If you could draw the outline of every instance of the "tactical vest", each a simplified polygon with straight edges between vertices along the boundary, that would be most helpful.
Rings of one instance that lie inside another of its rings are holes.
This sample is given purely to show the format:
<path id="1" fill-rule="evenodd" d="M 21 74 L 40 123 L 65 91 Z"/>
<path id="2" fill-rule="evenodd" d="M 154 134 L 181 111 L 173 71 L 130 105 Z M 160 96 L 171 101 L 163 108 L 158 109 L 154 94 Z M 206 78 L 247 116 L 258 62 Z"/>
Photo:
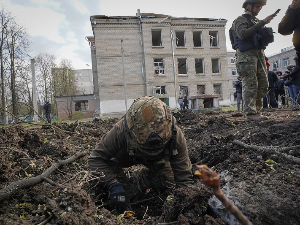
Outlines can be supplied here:
<path id="1" fill-rule="evenodd" d="M 174 119 L 173 115 L 172 117 L 172 135 L 169 141 L 164 145 L 162 150 L 158 155 L 152 156 L 147 155 L 138 150 L 138 146 L 136 140 L 135 142 L 131 136 L 130 131 L 127 124 L 126 115 L 124 117 L 125 133 L 125 135 L 127 143 L 127 150 L 129 157 L 130 161 L 136 162 L 137 163 L 148 164 L 154 161 L 158 161 L 164 159 L 167 161 L 169 161 L 170 156 L 178 154 L 176 140 L 177 132 Z"/>
<path id="2" fill-rule="evenodd" d="M 272 28 L 268 27 L 262 27 L 261 29 L 245 40 L 242 40 L 237 36 L 232 28 L 230 28 L 229 33 L 230 38 L 233 50 L 234 49 L 238 49 L 242 52 L 252 49 L 265 49 L 267 45 L 273 42 L 274 41 L 274 37 Z M 248 23 L 250 27 L 254 25 L 254 23 L 248 18 L 249 16 L 244 14 L 243 16 L 248 19 Z"/>

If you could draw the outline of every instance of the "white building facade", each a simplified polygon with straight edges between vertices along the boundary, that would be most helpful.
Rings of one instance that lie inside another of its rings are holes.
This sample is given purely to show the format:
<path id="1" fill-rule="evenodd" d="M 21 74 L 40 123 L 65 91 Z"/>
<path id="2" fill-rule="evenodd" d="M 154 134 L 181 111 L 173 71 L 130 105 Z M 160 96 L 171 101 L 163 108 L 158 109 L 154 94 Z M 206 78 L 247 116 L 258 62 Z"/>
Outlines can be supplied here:
<path id="1" fill-rule="evenodd" d="M 146 95 L 153 95 L 164 101 L 172 108 L 178 108 L 177 100 L 179 95 L 185 95 L 194 98 L 200 95 L 211 96 L 219 96 L 219 104 L 230 104 L 233 92 L 228 71 L 228 56 L 226 46 L 225 27 L 227 20 L 223 19 L 195 18 L 176 18 L 165 15 L 149 13 L 142 13 L 138 11 L 137 15 L 130 17 L 117 16 L 111 17 L 98 15 L 90 17 L 92 29 L 94 34 L 95 52 L 97 67 L 100 107 L 101 115 L 124 114 L 136 98 Z"/>

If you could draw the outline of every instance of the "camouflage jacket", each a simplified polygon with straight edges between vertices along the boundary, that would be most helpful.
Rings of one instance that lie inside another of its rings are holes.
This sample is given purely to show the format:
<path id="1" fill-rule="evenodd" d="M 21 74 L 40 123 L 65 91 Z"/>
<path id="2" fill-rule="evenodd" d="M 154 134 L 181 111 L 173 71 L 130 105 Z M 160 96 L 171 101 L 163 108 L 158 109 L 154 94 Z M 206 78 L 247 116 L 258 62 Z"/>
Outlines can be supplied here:
<path id="1" fill-rule="evenodd" d="M 253 19 L 252 17 L 254 23 L 253 25 L 249 23 L 249 18 L 247 18 L 252 16 L 246 14 L 242 16 L 239 16 L 233 23 L 233 29 L 234 31 L 241 40 L 244 40 L 250 37 L 256 32 L 260 29 L 265 25 L 265 22 L 263 20 L 259 20 L 255 18 Z"/>
<path id="2" fill-rule="evenodd" d="M 111 158 L 115 158 L 120 165 L 124 167 L 133 166 L 131 165 L 140 164 L 135 161 L 130 160 L 130 157 L 127 150 L 127 144 L 125 127 L 124 123 L 124 119 L 119 120 L 107 134 L 103 136 L 101 140 L 92 152 L 88 160 L 91 171 L 97 175 L 97 173 L 102 173 L 106 176 L 103 179 L 106 185 L 111 181 L 115 179 L 115 175 L 113 171 L 113 166 L 111 162 Z M 169 154 L 168 159 L 173 171 L 175 181 L 178 187 L 186 187 L 193 184 L 192 174 L 191 167 L 191 163 L 189 157 L 185 138 L 180 128 L 176 126 L 177 132 L 176 142 L 178 154 L 174 155 Z"/>

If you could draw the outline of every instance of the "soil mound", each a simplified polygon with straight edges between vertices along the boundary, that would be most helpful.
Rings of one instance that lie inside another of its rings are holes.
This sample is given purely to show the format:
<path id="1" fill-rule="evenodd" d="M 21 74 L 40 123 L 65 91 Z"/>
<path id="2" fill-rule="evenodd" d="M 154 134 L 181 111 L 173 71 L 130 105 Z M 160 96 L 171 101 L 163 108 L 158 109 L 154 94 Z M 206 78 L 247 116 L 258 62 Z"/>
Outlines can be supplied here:
<path id="1" fill-rule="evenodd" d="M 224 208 L 220 202 L 213 196 L 213 192 L 202 184 L 196 177 L 194 187 L 190 189 L 177 189 L 165 191 L 159 190 L 149 190 L 145 193 L 140 193 L 132 199 L 131 206 L 134 214 L 117 215 L 109 206 L 107 192 L 98 188 L 98 180 L 90 174 L 87 162 L 87 158 L 101 137 L 116 123 L 118 119 L 98 119 L 90 122 L 59 123 L 50 125 L 24 127 L 16 125 L 0 129 L 0 200 L 2 191 L 13 182 L 37 177 L 47 170 L 56 162 L 66 160 L 78 153 L 87 152 L 72 162 L 54 169 L 52 174 L 46 180 L 30 187 L 20 189 L 1 201 L 0 208 L 0 224 L 165 224 L 234 225 L 238 223 Z M 190 158 L 193 165 L 200 164 L 205 164 L 215 170 L 221 178 L 221 188 L 226 195 L 255 225 L 284 225 L 299 224 L 300 192 L 300 120 L 295 111 L 279 109 L 271 112 L 263 112 L 269 119 L 262 121 L 247 121 L 243 114 L 235 112 L 220 112 L 194 113 L 188 110 L 173 113 L 178 125 L 184 133 L 187 140 Z"/>

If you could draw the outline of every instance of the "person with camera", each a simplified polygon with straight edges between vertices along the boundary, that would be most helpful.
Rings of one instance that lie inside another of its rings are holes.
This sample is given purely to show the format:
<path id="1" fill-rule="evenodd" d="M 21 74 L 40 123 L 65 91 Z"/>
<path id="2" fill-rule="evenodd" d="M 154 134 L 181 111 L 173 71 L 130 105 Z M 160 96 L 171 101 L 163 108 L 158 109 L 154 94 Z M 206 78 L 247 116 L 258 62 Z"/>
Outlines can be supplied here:
<path id="1" fill-rule="evenodd" d="M 267 70 L 265 60 L 265 55 L 264 50 L 267 44 L 267 41 L 264 42 L 260 32 L 263 30 L 265 24 L 268 24 L 278 13 L 274 13 L 259 21 L 256 17 L 259 13 L 262 7 L 266 5 L 266 0 L 245 0 L 242 7 L 245 9 L 245 13 L 234 20 L 232 25 L 233 35 L 234 38 L 229 38 L 234 40 L 233 46 L 236 51 L 236 57 L 237 59 L 236 64 L 238 73 L 242 77 L 244 85 L 243 96 L 243 111 L 249 120 L 258 120 L 262 118 L 260 111 L 263 105 L 262 102 L 263 97 L 267 94 L 268 89 Z"/>

